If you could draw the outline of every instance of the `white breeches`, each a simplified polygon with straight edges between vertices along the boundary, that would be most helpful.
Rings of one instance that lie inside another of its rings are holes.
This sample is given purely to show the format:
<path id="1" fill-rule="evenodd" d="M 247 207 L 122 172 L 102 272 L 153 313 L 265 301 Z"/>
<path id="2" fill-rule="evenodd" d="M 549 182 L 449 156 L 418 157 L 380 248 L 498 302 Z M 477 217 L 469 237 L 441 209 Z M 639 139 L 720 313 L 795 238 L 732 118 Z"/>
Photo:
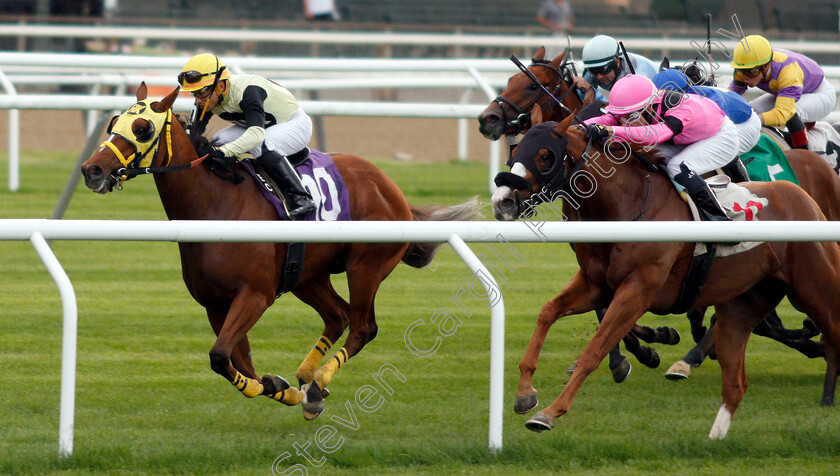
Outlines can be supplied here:
<path id="1" fill-rule="evenodd" d="M 796 110 L 803 122 L 815 122 L 821 120 L 827 116 L 834 108 L 836 100 L 836 93 L 834 89 L 828 81 L 824 79 L 818 89 L 811 93 L 802 94 L 800 98 L 796 103 Z M 769 111 L 775 107 L 776 95 L 771 93 L 766 93 L 750 102 L 756 112 L 761 113 Z"/>
<path id="2" fill-rule="evenodd" d="M 300 107 L 288 121 L 276 124 L 265 129 L 265 138 L 264 143 L 269 150 L 275 151 L 285 156 L 295 153 L 307 146 L 311 139 L 313 129 L 311 119 Z M 217 132 L 213 137 L 213 141 L 223 144 L 231 142 L 239 137 L 245 132 L 246 128 L 238 125 L 232 125 Z M 255 158 L 262 155 L 262 143 L 250 151 Z"/>
<path id="3" fill-rule="evenodd" d="M 688 145 L 660 144 L 656 149 L 667 158 L 666 167 L 668 175 L 672 178 L 680 172 L 680 163 L 684 163 L 698 174 L 703 174 L 724 166 L 734 159 L 739 149 L 739 135 L 738 130 L 729 118 L 725 117 L 719 131 L 713 136 Z"/>

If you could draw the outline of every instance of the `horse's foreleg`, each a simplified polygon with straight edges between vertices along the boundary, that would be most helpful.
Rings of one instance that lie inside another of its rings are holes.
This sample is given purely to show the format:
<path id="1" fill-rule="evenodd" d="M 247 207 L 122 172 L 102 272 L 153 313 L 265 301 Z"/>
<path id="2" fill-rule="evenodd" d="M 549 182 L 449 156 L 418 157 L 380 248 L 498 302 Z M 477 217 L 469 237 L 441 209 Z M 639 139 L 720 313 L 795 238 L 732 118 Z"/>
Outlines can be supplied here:
<path id="1" fill-rule="evenodd" d="M 611 348 L 630 332 L 634 324 L 644 312 L 649 304 L 647 296 L 652 294 L 637 286 L 624 285 L 617 290 L 600 326 L 584 350 L 579 359 L 575 370 L 563 391 L 551 404 L 529 419 L 526 423 L 526 427 L 534 431 L 551 430 L 554 426 L 554 419 L 568 412 L 572 401 L 588 375 L 595 370 Z"/>
<path id="2" fill-rule="evenodd" d="M 560 294 L 545 304 L 540 311 L 535 328 L 525 353 L 519 365 L 520 376 L 514 408 L 516 413 L 526 413 L 538 405 L 537 392 L 532 383 L 533 376 L 536 370 L 540 352 L 550 327 L 561 317 L 572 314 L 576 314 L 589 311 L 595 308 L 594 300 L 597 290 L 590 286 L 579 269 Z"/>
<path id="3" fill-rule="evenodd" d="M 609 365 L 613 378 L 616 383 L 620 383 L 624 381 L 630 373 L 632 369 L 631 365 L 625 356 L 621 354 L 619 345 L 617 345 L 609 351 Z M 631 353 L 634 351 L 629 348 L 633 346 L 632 333 L 624 338 L 625 346 Z M 601 323 L 606 312 L 606 308 L 601 308 L 595 310 L 599 325 Z M 630 340 L 630 344 L 628 346 L 628 340 Z M 636 339 L 636 344 L 638 347 L 638 342 Z"/>
<path id="4" fill-rule="evenodd" d="M 268 306 L 271 301 L 256 294 L 250 294 L 242 293 L 234 299 L 217 335 L 217 339 L 210 352 L 211 368 L 229 381 L 244 395 L 249 399 L 262 394 L 288 405 L 294 405 L 302 401 L 303 395 L 299 390 L 282 388 L 282 379 L 258 379 L 252 367 L 250 357 L 247 353 L 247 340 L 243 342 L 248 331 L 259 318 Z M 241 367 L 245 374 L 231 364 L 231 358 L 236 351 L 235 362 L 242 364 L 246 363 L 245 368 Z"/>

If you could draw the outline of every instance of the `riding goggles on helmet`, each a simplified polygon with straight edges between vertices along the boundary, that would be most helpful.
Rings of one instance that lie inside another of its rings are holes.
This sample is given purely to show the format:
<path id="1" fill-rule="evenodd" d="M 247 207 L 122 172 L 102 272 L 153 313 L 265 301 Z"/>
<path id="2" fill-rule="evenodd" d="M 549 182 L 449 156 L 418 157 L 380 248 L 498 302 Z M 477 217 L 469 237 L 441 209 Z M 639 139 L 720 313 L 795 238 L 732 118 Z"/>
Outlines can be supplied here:
<path id="1" fill-rule="evenodd" d="M 179 85 L 185 86 L 188 84 L 193 84 L 199 82 L 203 77 L 215 74 L 216 72 L 201 73 L 194 70 L 179 73 L 177 78 Z"/>

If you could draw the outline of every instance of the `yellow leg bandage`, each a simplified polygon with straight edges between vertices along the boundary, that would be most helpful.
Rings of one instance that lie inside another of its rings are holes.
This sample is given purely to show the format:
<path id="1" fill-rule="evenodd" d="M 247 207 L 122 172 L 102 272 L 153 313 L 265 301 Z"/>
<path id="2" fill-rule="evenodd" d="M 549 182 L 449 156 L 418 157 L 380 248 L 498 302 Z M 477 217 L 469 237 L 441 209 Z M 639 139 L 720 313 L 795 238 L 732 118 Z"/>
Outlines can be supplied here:
<path id="1" fill-rule="evenodd" d="M 293 387 L 291 387 L 274 394 L 267 394 L 266 396 L 282 403 L 289 406 L 293 406 L 299 404 L 302 400 L 304 396 L 304 393 Z"/>
<path id="2" fill-rule="evenodd" d="M 310 382 L 313 380 L 313 376 L 321 361 L 333 344 L 329 339 L 322 335 L 318 340 L 300 365 L 296 372 L 296 377 L 305 382 Z"/>
<path id="3" fill-rule="evenodd" d="M 345 363 L 348 358 L 348 354 L 343 346 L 315 373 L 315 381 L 322 390 L 330 383 L 333 376 L 341 366 Z"/>
<path id="4" fill-rule="evenodd" d="M 232 383 L 235 387 L 247 397 L 252 398 L 262 394 L 263 390 L 263 385 L 259 380 L 247 378 L 237 371 L 237 373 Z"/>

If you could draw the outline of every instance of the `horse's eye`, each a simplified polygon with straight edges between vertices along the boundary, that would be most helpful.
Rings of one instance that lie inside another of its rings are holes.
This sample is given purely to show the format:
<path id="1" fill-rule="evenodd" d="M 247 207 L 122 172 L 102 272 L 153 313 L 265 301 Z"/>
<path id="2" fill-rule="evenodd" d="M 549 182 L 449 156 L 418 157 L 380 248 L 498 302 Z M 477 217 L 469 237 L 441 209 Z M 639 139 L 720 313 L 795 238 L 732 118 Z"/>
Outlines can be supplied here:
<path id="1" fill-rule="evenodd" d="M 555 159 L 554 154 L 546 150 L 542 150 L 537 156 L 535 161 L 538 169 L 542 172 L 549 170 L 553 164 Z"/>
<path id="2" fill-rule="evenodd" d="M 528 85 L 528 90 L 534 91 L 539 89 L 539 86 L 536 84 L 532 82 Z"/>
<path id="3" fill-rule="evenodd" d="M 132 130 L 138 142 L 144 143 L 149 141 L 153 139 L 155 132 L 154 124 L 150 121 L 143 119 L 136 119 L 132 125 Z"/>

